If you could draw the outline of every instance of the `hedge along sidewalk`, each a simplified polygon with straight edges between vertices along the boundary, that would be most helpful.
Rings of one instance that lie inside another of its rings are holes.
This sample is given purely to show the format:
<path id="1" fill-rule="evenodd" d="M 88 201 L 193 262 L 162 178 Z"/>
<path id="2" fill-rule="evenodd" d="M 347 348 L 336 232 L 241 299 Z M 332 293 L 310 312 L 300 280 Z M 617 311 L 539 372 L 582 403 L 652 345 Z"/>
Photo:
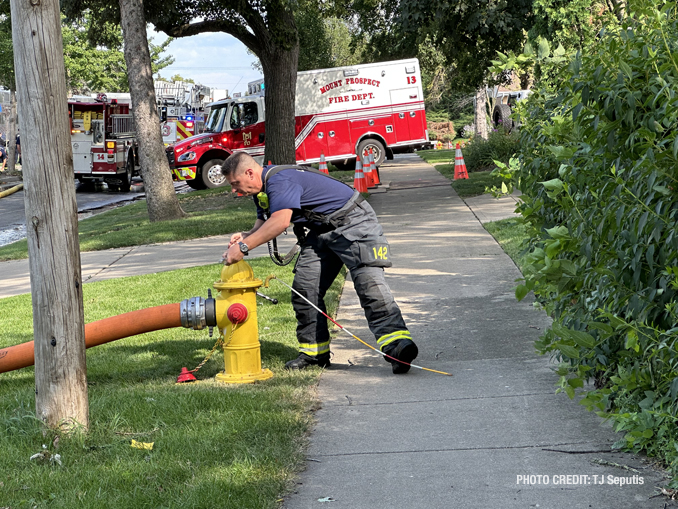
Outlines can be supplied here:
<path id="1" fill-rule="evenodd" d="M 213 381 L 216 373 L 223 370 L 223 356 L 219 350 L 197 374 L 198 384 L 174 385 L 182 366 L 193 369 L 208 353 L 216 341 L 204 331 L 176 328 L 123 339 L 87 350 L 87 369 L 91 424 L 89 434 L 68 438 L 45 431 L 34 413 L 34 371 L 32 367 L 0 375 L 0 467 L 0 498 L 3 506 L 60 507 L 210 507 L 224 503 L 229 507 L 278 508 L 277 500 L 291 487 L 294 474 L 303 466 L 305 438 L 317 403 L 315 390 L 321 371 L 288 372 L 283 369 L 284 362 L 297 355 L 296 326 L 288 289 L 274 281 L 264 293 L 279 300 L 278 306 L 258 298 L 257 308 L 263 365 L 274 372 L 274 379 L 250 385 L 226 385 Z M 83 287 L 86 322 L 138 309 L 175 302 L 197 295 L 206 296 L 206 290 L 220 276 L 219 264 L 94 283 Z M 0 348 L 32 340 L 31 302 L 29 294 L 0 300 Z M 258 279 L 272 273 L 291 285 L 292 265 L 282 268 L 263 258 L 250 262 Z M 334 314 L 344 279 L 339 277 L 326 296 L 329 312 Z M 45 449 L 51 455 L 59 454 L 61 463 L 29 458 Z M 152 451 L 131 448 L 131 440 L 154 444 Z"/>

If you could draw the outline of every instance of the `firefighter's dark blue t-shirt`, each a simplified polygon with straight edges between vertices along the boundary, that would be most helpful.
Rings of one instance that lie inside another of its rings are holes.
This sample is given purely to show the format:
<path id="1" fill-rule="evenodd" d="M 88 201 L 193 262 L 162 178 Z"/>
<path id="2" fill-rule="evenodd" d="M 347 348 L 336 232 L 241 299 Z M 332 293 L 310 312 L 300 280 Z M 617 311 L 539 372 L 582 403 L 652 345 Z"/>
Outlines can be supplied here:
<path id="1" fill-rule="evenodd" d="M 308 223 L 301 213 L 302 208 L 321 214 L 330 214 L 344 206 L 353 194 L 353 189 L 347 185 L 331 178 L 308 171 L 293 169 L 285 169 L 274 174 L 268 179 L 265 189 L 269 199 L 269 216 L 278 210 L 291 209 L 293 212 L 291 222 L 302 224 Z M 263 211 L 258 205 L 256 195 L 254 199 L 257 204 L 257 218 L 264 220 Z M 267 166 L 262 173 L 262 182 L 266 175 L 267 171 L 275 166 Z"/>

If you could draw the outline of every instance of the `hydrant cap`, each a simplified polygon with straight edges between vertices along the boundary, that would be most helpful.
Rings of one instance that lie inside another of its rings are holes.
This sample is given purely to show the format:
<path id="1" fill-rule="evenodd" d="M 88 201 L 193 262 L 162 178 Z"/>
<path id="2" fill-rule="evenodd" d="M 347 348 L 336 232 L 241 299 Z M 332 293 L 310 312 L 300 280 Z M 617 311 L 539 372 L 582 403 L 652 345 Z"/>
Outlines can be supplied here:
<path id="1" fill-rule="evenodd" d="M 226 265 L 222 268 L 220 281 L 214 282 L 214 288 L 218 290 L 225 289 L 257 288 L 263 285 L 262 281 L 254 278 L 254 274 L 250 264 L 243 260 L 231 265 Z"/>
<path id="2" fill-rule="evenodd" d="M 227 313 L 227 317 L 230 322 L 237 324 L 244 322 L 248 316 L 248 311 L 246 306 L 241 303 L 234 303 L 228 308 Z"/>

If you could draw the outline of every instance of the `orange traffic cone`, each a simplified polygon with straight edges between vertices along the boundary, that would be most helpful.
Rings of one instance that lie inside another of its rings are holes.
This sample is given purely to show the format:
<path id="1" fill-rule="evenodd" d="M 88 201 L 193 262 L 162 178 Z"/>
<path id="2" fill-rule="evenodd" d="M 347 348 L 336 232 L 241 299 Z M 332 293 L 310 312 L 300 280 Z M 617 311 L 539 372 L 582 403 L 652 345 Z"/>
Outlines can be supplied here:
<path id="1" fill-rule="evenodd" d="M 324 153 L 321 152 L 319 164 L 319 171 L 328 175 L 329 175 L 328 167 L 325 158 Z"/>
<path id="2" fill-rule="evenodd" d="M 359 156 L 356 160 L 356 168 L 354 180 L 354 189 L 362 193 L 367 193 L 367 186 L 365 177 L 363 171 L 361 162 Z"/>
<path id="3" fill-rule="evenodd" d="M 450 151 L 453 147 L 452 146 L 452 142 L 450 141 L 448 141 L 448 147 L 447 147 Z"/>
<path id="4" fill-rule="evenodd" d="M 363 155 L 363 171 L 365 178 L 367 189 L 375 187 L 372 168 L 369 159 L 368 155 L 366 150 Z"/>
<path id="5" fill-rule="evenodd" d="M 460 145 L 459 143 L 456 144 L 455 163 L 455 169 L 454 178 L 455 180 L 460 179 L 467 179 L 469 178 L 466 167 L 463 157 Z"/>
<path id="6" fill-rule="evenodd" d="M 372 177 L 376 186 L 378 186 L 381 184 L 380 182 L 378 170 L 375 159 L 374 154 L 372 149 L 370 147 L 369 153 L 369 157 L 371 165 L 372 173 Z"/>

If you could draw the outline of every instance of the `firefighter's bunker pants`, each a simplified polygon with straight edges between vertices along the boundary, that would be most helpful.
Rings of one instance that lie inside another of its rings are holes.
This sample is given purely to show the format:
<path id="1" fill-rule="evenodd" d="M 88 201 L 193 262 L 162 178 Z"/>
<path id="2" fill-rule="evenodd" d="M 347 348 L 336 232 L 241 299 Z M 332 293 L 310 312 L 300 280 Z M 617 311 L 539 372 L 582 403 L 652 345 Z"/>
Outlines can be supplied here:
<path id="1" fill-rule="evenodd" d="M 345 263 L 348 269 L 371 331 L 377 339 L 379 349 L 388 351 L 391 343 L 403 338 L 412 339 L 400 311 L 384 278 L 384 267 L 391 267 L 389 246 L 373 209 L 367 202 L 362 202 L 347 215 L 348 223 L 333 230 L 322 233 L 312 231 L 308 232 L 296 265 L 293 287 L 325 312 L 324 296 Z M 293 292 L 292 301 L 298 323 L 297 334 L 301 353 L 313 358 L 328 355 L 330 350 L 330 337 L 326 318 Z"/>

